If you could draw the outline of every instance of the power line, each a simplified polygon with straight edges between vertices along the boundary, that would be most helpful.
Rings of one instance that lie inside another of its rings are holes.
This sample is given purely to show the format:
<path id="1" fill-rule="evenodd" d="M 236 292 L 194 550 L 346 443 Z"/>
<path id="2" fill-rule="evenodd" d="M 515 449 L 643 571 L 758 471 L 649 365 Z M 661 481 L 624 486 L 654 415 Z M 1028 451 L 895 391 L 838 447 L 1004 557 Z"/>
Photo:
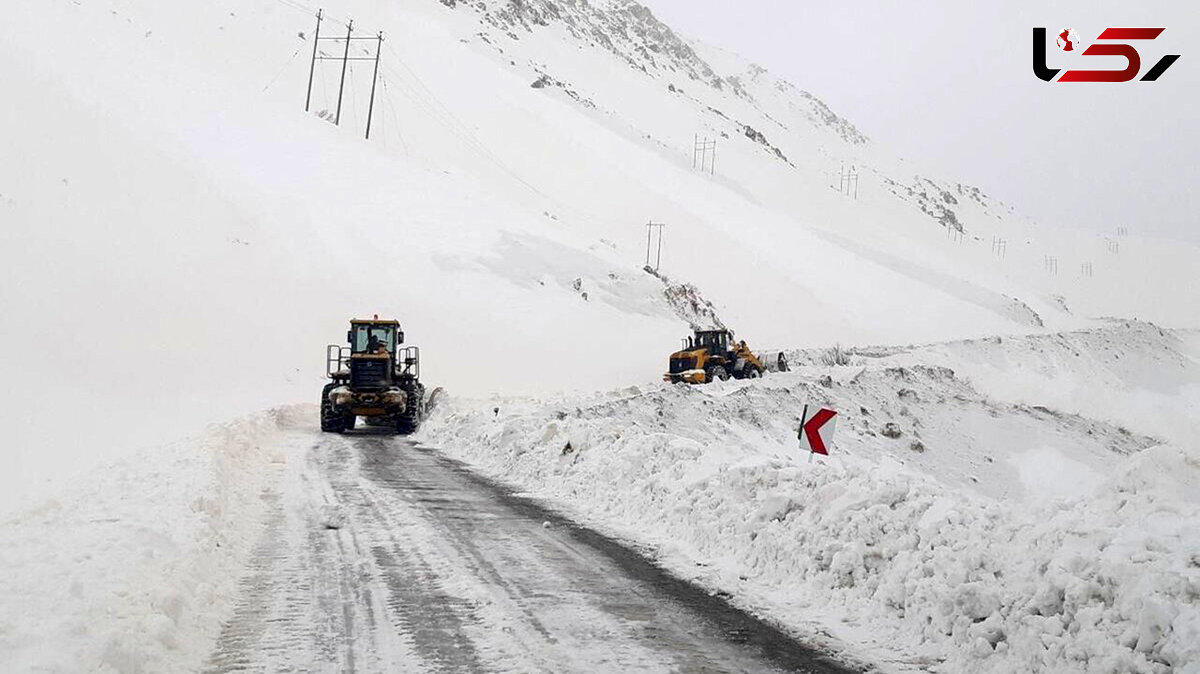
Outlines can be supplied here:
<path id="1" fill-rule="evenodd" d="M 357 118 L 357 110 L 355 101 L 356 99 L 356 93 L 354 85 L 353 70 L 353 65 L 351 64 L 347 68 L 347 73 L 349 80 L 349 87 L 351 91 L 351 95 L 349 101 L 350 112 L 352 118 Z"/>
<path id="2" fill-rule="evenodd" d="M 343 27 L 347 26 L 349 20 L 327 13 L 325 13 L 323 9 L 319 9 L 296 0 L 273 0 L 280 5 L 305 14 L 309 16 L 315 15 L 319 12 L 324 13 L 324 18 Z"/>
<path id="3" fill-rule="evenodd" d="M 551 196 L 521 176 L 499 157 L 466 125 L 451 111 L 440 100 L 415 72 L 411 70 L 392 46 L 383 42 L 381 33 L 377 38 L 353 37 L 353 20 L 340 20 L 297 0 L 274 0 L 292 9 L 310 11 L 318 19 L 318 31 L 313 40 L 346 41 L 340 58 L 327 57 L 318 45 L 314 44 L 313 63 L 310 67 L 310 90 L 312 85 L 312 71 L 316 69 L 316 60 L 341 60 L 343 64 L 342 82 L 339 86 L 338 107 L 333 117 L 334 124 L 339 124 L 345 75 L 351 60 L 375 60 L 382 71 L 394 75 L 393 83 L 403 92 L 408 89 L 412 101 L 463 143 L 466 148 L 475 152 L 512 179 L 559 210 L 570 213 L 575 217 L 598 226 L 602 224 L 600 220 Z M 349 49 L 351 40 L 379 39 L 375 59 L 349 58 Z M 347 32 L 345 37 L 320 37 L 319 32 L 321 21 L 326 19 L 342 24 Z M 329 94 L 323 67 L 321 75 L 323 93 L 328 103 Z M 395 64 L 381 58 L 382 50 L 385 46 L 394 58 Z M 396 115 L 394 102 L 388 100 L 394 119 Z M 351 78 L 352 100 L 354 96 L 352 71 Z"/>
<path id="4" fill-rule="evenodd" d="M 384 99 L 391 113 L 395 128 L 395 133 L 400 142 L 407 156 L 409 152 L 406 142 L 404 140 L 395 106 L 389 91 L 386 78 L 381 75 L 380 82 L 383 88 L 384 95 Z"/>
<path id="5" fill-rule="evenodd" d="M 265 93 L 278 79 L 286 69 L 294 60 L 303 48 L 303 45 L 300 45 L 284 65 L 268 83 L 263 89 Z"/>
<path id="6" fill-rule="evenodd" d="M 321 69 L 321 78 L 323 94 L 323 99 L 325 103 L 324 112 L 327 113 L 328 109 L 329 94 L 328 90 L 327 81 L 324 69 Z"/>
<path id="7" fill-rule="evenodd" d="M 431 114 L 433 118 L 444 126 L 454 135 L 464 142 L 465 146 L 476 151 L 480 156 L 488 160 L 507 175 L 537 195 L 564 211 L 571 211 L 579 218 L 598 225 L 599 221 L 570 206 L 559 201 L 523 178 L 497 156 L 464 124 L 447 108 L 439 100 L 417 75 L 406 66 L 401 58 L 390 45 L 385 45 L 395 57 L 397 64 L 402 70 L 393 71 L 401 84 L 408 78 L 415 90 L 414 100 Z M 386 60 L 382 66 L 388 70 L 391 66 Z"/>

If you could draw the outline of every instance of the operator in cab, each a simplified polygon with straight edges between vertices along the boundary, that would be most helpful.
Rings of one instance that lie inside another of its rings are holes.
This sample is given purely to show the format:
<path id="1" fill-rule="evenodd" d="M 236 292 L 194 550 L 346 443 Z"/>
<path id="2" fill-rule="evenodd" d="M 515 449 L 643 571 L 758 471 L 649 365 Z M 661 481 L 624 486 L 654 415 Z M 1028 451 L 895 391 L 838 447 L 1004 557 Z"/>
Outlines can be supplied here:
<path id="1" fill-rule="evenodd" d="M 381 355 L 385 356 L 390 355 L 384 342 L 380 340 L 376 334 L 371 333 L 368 338 L 366 348 L 366 352 L 371 355 Z"/>

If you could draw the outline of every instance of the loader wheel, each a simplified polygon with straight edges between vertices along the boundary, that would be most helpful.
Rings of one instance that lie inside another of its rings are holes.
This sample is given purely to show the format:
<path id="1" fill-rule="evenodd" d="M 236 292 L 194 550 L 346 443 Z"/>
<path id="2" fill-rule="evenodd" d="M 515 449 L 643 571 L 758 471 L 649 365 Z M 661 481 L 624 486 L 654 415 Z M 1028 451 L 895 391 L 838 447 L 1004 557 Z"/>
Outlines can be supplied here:
<path id="1" fill-rule="evenodd" d="M 322 432 L 341 433 L 344 429 L 344 417 L 336 413 L 329 399 L 328 393 L 336 386 L 332 384 L 327 386 L 323 389 L 320 407 L 320 423 Z"/>
<path id="2" fill-rule="evenodd" d="M 759 370 L 759 369 L 749 364 L 744 370 L 744 374 L 745 378 L 750 379 L 756 379 L 760 377 L 762 373 Z"/>
<path id="3" fill-rule="evenodd" d="M 728 370 L 723 366 L 717 365 L 709 368 L 706 372 L 706 378 L 708 382 L 712 382 L 718 379 L 722 381 L 727 381 L 730 377 Z"/>
<path id="4" fill-rule="evenodd" d="M 419 417 L 416 410 L 412 409 L 406 409 L 406 411 L 397 416 L 396 425 L 396 432 L 401 435 L 409 435 L 415 432 L 419 425 Z"/>
<path id="5" fill-rule="evenodd" d="M 397 415 L 396 432 L 401 435 L 409 435 L 415 432 L 423 419 L 425 410 L 424 388 L 420 383 L 405 389 L 407 397 L 405 411 Z"/>

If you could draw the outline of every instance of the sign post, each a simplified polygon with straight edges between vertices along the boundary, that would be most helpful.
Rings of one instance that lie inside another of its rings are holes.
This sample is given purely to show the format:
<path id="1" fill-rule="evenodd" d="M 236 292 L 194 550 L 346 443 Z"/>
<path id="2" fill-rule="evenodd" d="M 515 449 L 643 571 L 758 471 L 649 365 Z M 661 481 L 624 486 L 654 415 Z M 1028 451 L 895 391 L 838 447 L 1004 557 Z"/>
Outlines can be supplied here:
<path id="1" fill-rule="evenodd" d="M 828 449 L 832 443 L 837 415 L 835 411 L 824 408 L 819 409 L 809 418 L 809 405 L 805 405 L 798 434 L 801 449 L 810 451 L 810 463 L 814 454 L 829 455 Z"/>

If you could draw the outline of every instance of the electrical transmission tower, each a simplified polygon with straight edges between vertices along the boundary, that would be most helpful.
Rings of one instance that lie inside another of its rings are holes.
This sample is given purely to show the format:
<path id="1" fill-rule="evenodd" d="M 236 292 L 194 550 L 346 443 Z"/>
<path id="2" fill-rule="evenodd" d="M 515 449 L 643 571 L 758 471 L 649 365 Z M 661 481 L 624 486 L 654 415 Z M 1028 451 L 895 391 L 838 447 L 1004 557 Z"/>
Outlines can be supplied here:
<path id="1" fill-rule="evenodd" d="M 663 229 L 667 225 L 660 223 L 655 223 L 651 222 L 647 224 L 647 243 L 646 268 L 658 273 L 660 266 L 663 235 Z M 651 264 L 652 242 L 653 236 L 652 236 L 657 228 L 657 251 L 654 257 L 655 262 L 652 268 Z"/>
<path id="2" fill-rule="evenodd" d="M 343 100 L 345 80 L 350 61 L 374 61 L 374 66 L 365 136 L 369 140 L 372 121 L 375 95 L 383 38 L 382 31 L 373 37 L 353 37 L 353 19 L 347 23 L 347 32 L 345 37 L 322 37 L 320 33 L 324 10 L 319 10 L 316 16 L 317 21 L 313 44 L 313 50 L 306 96 L 305 112 L 310 112 L 314 74 L 317 61 L 341 61 L 342 65 L 339 83 L 337 105 L 333 121 L 335 125 L 340 126 L 340 119 Z M 349 52 L 352 41 L 375 40 L 376 51 L 374 57 L 350 57 Z M 321 40 L 345 43 L 341 57 L 325 56 L 318 50 Z"/>
<path id="3" fill-rule="evenodd" d="M 717 140 L 705 136 L 702 140 L 697 133 L 694 140 L 693 169 L 699 168 L 700 171 L 715 174 L 715 164 L 716 158 Z"/>

